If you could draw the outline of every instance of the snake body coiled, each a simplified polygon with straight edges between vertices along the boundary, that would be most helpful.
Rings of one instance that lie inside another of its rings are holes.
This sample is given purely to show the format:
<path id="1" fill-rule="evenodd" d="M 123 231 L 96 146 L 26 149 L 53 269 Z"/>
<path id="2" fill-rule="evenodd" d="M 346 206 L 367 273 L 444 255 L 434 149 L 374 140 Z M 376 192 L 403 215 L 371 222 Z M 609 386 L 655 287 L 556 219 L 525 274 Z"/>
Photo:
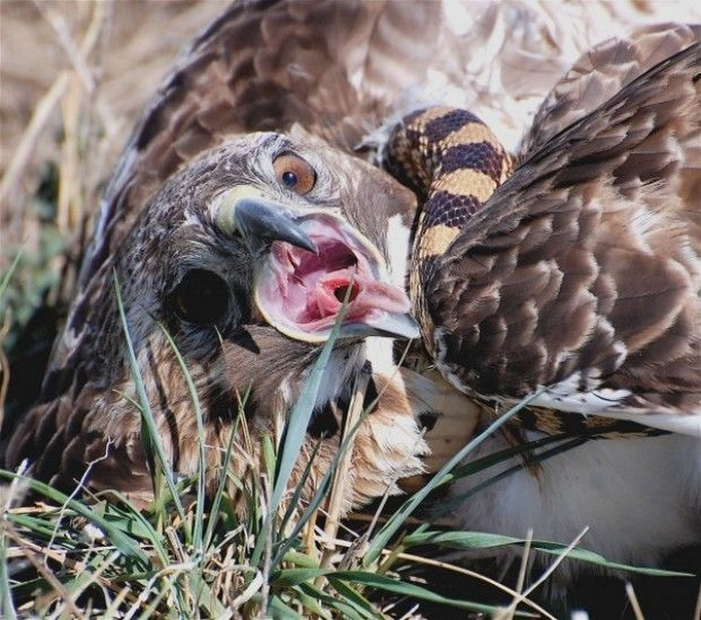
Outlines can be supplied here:
<path id="1" fill-rule="evenodd" d="M 429 301 L 424 293 L 430 279 L 435 276 L 438 261 L 442 259 L 466 222 L 478 211 L 495 190 L 509 175 L 512 167 L 511 159 L 494 134 L 481 120 L 467 110 L 448 107 L 432 107 L 409 114 L 395 128 L 389 139 L 386 156 L 386 168 L 399 180 L 414 190 L 419 198 L 420 206 L 415 224 L 409 285 L 414 312 L 420 324 L 424 342 L 433 357 L 436 353 L 433 346 L 436 317 L 432 315 Z"/>

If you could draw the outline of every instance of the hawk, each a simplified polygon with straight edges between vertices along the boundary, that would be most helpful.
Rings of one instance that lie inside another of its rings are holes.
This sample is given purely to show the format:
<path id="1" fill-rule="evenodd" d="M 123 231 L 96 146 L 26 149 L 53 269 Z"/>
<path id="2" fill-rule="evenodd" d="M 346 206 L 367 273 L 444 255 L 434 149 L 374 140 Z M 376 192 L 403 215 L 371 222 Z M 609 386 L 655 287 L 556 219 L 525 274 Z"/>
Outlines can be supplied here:
<path id="1" fill-rule="evenodd" d="M 169 462 L 176 473 L 190 477 L 198 472 L 197 428 L 193 399 L 176 353 L 181 354 L 193 379 L 204 420 L 208 490 L 216 489 L 230 436 L 244 415 L 251 445 L 239 440 L 233 466 L 237 475 L 257 467 L 262 433 L 279 437 L 284 418 L 297 400 L 346 295 L 349 299 L 339 341 L 326 368 L 297 474 L 316 450 L 306 498 L 328 469 L 341 441 L 340 419 L 348 408 L 356 380 L 370 372 L 365 405 L 371 412 L 357 431 L 346 509 L 399 489 L 398 480 L 424 472 L 427 449 L 419 422 L 420 414 L 464 400 L 447 387 L 395 366 L 392 336 L 407 338 L 419 335 L 404 288 L 408 241 L 416 201 L 410 191 L 352 153 L 369 114 L 384 115 L 379 99 L 366 102 L 367 114 L 356 118 L 356 93 L 340 55 L 344 40 L 350 44 L 372 21 L 402 14 L 397 5 L 383 18 L 379 7 L 328 2 L 305 4 L 303 20 L 295 3 L 235 3 L 193 43 L 154 98 L 127 144 L 105 194 L 65 327 L 56 345 L 38 404 L 21 418 L 8 443 L 4 463 L 14 469 L 26 458 L 32 475 L 69 492 L 80 482 L 89 491 L 117 490 L 141 505 L 149 502 L 153 493 L 149 465 L 142 445 L 139 382 L 143 387 Z M 256 302 L 271 287 L 264 262 L 268 256 L 305 263 L 307 285 L 314 293 L 294 307 Z M 301 235 L 307 239 L 313 260 L 291 256 L 289 243 Z M 315 324 L 318 336 L 301 342 L 286 335 Z M 129 366 L 127 335 L 139 364 L 138 382 Z M 331 28 L 322 35 L 318 23 Z M 296 321 L 280 322 L 293 313 Z"/>
<path id="2" fill-rule="evenodd" d="M 368 403 L 377 401 L 358 432 L 353 455 L 357 480 L 347 507 L 398 488 L 396 480 L 422 471 L 422 457 L 446 438 L 420 428 L 421 413 L 454 414 L 452 438 L 470 436 L 498 413 L 449 388 L 437 377 L 397 368 L 391 335 L 407 338 L 415 334 L 402 293 L 416 199 L 408 189 L 365 161 L 355 149 L 375 127 L 406 112 L 406 89 L 434 78 L 437 66 L 463 86 L 458 43 L 440 4 L 391 2 L 258 2 L 234 4 L 194 42 L 162 86 L 134 132 L 109 185 L 79 279 L 78 292 L 44 384 L 41 403 L 24 417 L 12 438 L 6 462 L 12 467 L 28 457 L 35 475 L 65 486 L 82 477 L 90 490 L 116 488 L 146 502 L 152 490 L 141 445 L 139 413 L 133 402 L 134 380 L 127 365 L 116 291 L 121 293 L 129 336 L 136 350 L 150 402 L 177 472 L 196 472 L 191 399 L 179 365 L 160 325 L 173 335 L 190 368 L 204 409 L 208 445 L 223 447 L 240 408 L 256 434 L 275 431 L 275 423 L 293 404 L 344 298 L 350 305 L 309 432 L 308 451 L 321 438 L 319 473 L 329 462 L 339 438 L 336 412 L 347 407 L 352 382 L 370 368 L 375 385 Z M 674 432 L 657 437 L 631 435 L 590 441 L 532 466 L 516 457 L 453 485 L 454 498 L 516 465 L 518 470 L 483 488 L 450 512 L 456 525 L 522 537 L 532 528 L 536 537 L 568 542 L 589 525 L 585 545 L 612 560 L 653 565 L 674 548 L 700 542 L 701 442 L 693 433 Z M 520 152 L 540 153 L 574 122 L 596 116 L 598 107 L 643 72 L 699 40 L 698 30 L 668 25 L 596 47 L 550 92 Z M 541 430 L 520 429 L 492 435 L 468 459 L 491 456 L 521 440 L 542 438 Z M 698 187 L 698 149 L 691 140 L 685 147 L 690 165 L 669 183 L 691 198 Z M 592 170 L 587 159 L 572 167 L 551 199 L 566 193 L 573 202 L 586 200 L 594 187 L 577 185 L 575 173 Z M 587 324 L 563 325 L 555 312 L 543 317 L 548 337 L 561 339 Z M 664 140 L 639 161 L 669 157 L 671 175 L 679 156 L 674 141 Z M 673 334 L 698 350 L 698 320 L 689 315 L 689 330 Z M 307 296 L 296 296 L 298 279 L 314 276 L 313 313 Z M 698 246 L 681 248 L 698 277 Z M 211 450 L 211 485 L 216 481 L 219 452 Z M 275 294 L 287 287 L 293 292 L 291 306 Z M 523 395 L 505 385 L 503 402 Z M 660 220 L 643 216 L 634 225 L 644 228 Z M 638 299 L 635 312 L 648 313 L 647 303 Z M 334 257 L 329 267 L 320 268 L 320 256 Z M 488 394 L 500 398 L 498 381 Z M 550 400 L 538 405 L 562 410 Z"/>

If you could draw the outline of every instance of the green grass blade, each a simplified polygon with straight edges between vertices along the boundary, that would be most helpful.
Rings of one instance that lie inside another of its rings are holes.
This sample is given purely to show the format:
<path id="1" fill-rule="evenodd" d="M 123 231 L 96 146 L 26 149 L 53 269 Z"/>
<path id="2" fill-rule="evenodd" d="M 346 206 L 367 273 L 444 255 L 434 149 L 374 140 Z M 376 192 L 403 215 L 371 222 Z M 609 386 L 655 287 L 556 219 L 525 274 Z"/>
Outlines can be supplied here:
<path id="1" fill-rule="evenodd" d="M 534 444 L 547 445 L 557 441 L 561 442 L 552 449 L 533 455 L 531 461 L 537 463 L 556 455 L 579 446 L 586 442 L 587 438 L 566 436 L 548 437 L 541 440 L 501 451 L 468 464 L 463 468 L 457 468 L 448 476 L 452 480 L 484 470 L 493 465 L 501 464 L 512 455 L 533 451 Z M 433 518 L 437 519 L 448 514 L 465 501 L 492 485 L 523 470 L 523 465 L 518 463 L 491 477 L 477 484 L 473 487 L 459 494 L 455 494 L 441 504 L 440 508 L 433 512 Z M 456 473 L 461 469 L 460 476 Z"/>
<path id="2" fill-rule="evenodd" d="M 308 598 L 323 604 L 318 615 L 325 618 L 342 618 L 345 620 L 373 620 L 378 617 L 377 611 L 369 602 L 365 601 L 365 605 L 357 605 L 357 599 L 364 600 L 352 588 L 338 589 L 340 597 L 334 597 L 308 583 L 304 583 L 299 585 L 296 590 L 301 593 L 308 595 Z M 306 604 L 310 611 L 314 611 L 314 607 L 310 604 Z M 335 611 L 335 616 L 331 613 Z"/>
<path id="3" fill-rule="evenodd" d="M 471 441 L 450 459 L 445 464 L 434 476 L 429 483 L 407 500 L 378 532 L 371 541 L 364 560 L 364 565 L 368 566 L 377 560 L 382 551 L 386 547 L 390 540 L 402 526 L 405 521 L 433 490 L 439 486 L 450 473 L 468 454 L 531 402 L 535 398 L 541 394 L 538 392 L 520 402 L 520 403 L 498 418 L 486 429 Z"/>
<path id="4" fill-rule="evenodd" d="M 328 580 L 338 593 L 343 601 L 349 605 L 353 605 L 353 609 L 357 611 L 361 618 L 374 618 L 378 615 L 375 606 L 349 583 L 342 580 Z"/>
<path id="5" fill-rule="evenodd" d="M 193 536 L 193 546 L 197 554 L 202 557 L 204 553 L 203 542 L 203 527 L 204 519 L 206 470 L 205 441 L 205 435 L 202 410 L 200 400 L 193 380 L 185 361 L 171 336 L 163 325 L 159 323 L 160 328 L 165 337 L 168 344 L 175 355 L 188 387 L 188 392 L 193 405 L 198 435 L 198 468 L 196 502 Z"/>
<path id="6" fill-rule="evenodd" d="M 6 540 L 4 528 L 4 524 L 5 516 L 3 516 L 0 525 L 0 617 L 4 618 L 8 620 L 13 620 L 17 618 L 16 612 L 12 598 L 8 570 L 6 550 Z"/>
<path id="7" fill-rule="evenodd" d="M 304 608 L 308 615 L 314 618 L 319 618 L 327 620 L 332 620 L 331 608 L 333 610 L 333 599 L 324 595 L 322 591 L 307 584 L 302 584 L 293 590 L 294 597 L 298 600 L 300 605 Z M 345 614 L 341 617 L 350 619 L 354 617 Z M 325 608 L 322 604 L 325 604 Z"/>
<path id="8" fill-rule="evenodd" d="M 306 582 L 310 582 L 320 577 L 329 575 L 333 569 L 313 568 L 288 568 L 290 569 L 276 570 L 271 575 L 271 579 L 275 584 L 279 588 L 293 587 Z"/>
<path id="9" fill-rule="evenodd" d="M 53 501 L 69 508 L 79 515 L 85 518 L 103 531 L 106 537 L 126 556 L 140 561 L 144 566 L 148 566 L 149 561 L 135 540 L 126 535 L 112 523 L 103 518 L 89 507 L 74 499 L 67 496 L 44 483 L 15 473 L 0 469 L 0 476 L 10 481 L 16 478 L 25 483 L 33 490 Z M 12 513 L 7 513 L 8 518 L 12 519 Z"/>
<path id="10" fill-rule="evenodd" d="M 466 477 L 475 473 L 483 471 L 494 465 L 498 465 L 513 457 L 532 452 L 537 449 L 542 447 L 546 447 L 554 443 L 566 442 L 572 439 L 572 436 L 568 434 L 559 434 L 557 435 L 550 435 L 525 443 L 504 449 L 459 466 L 453 469 L 445 478 L 444 483 L 450 483 L 458 479 Z"/>
<path id="11" fill-rule="evenodd" d="M 336 464 L 332 463 L 319 483 L 313 496 L 302 513 L 297 519 L 292 530 L 288 536 L 275 545 L 275 553 L 272 560 L 272 568 L 276 567 L 291 547 L 297 543 L 297 538 L 301 531 L 316 512 L 321 503 L 327 495 L 332 476 Z M 304 484 L 299 484 L 294 490 L 287 509 L 280 525 L 280 530 L 286 531 L 289 523 L 295 515 L 295 511 L 299 509 Z M 320 445 L 318 441 L 301 476 L 302 482 L 309 476 Z"/>
<path id="12" fill-rule="evenodd" d="M 115 504 L 111 502 L 106 503 L 102 516 L 106 521 L 115 525 L 120 524 L 119 529 L 131 537 L 149 541 L 162 565 L 168 565 L 169 557 L 163 542 L 163 536 L 153 526 L 140 510 L 130 504 L 127 498 L 120 493 L 112 491 L 112 495 L 128 508 L 128 510 L 122 510 Z M 96 512 L 94 505 L 91 509 Z"/>
<path id="13" fill-rule="evenodd" d="M 279 545 L 273 564 L 276 565 L 295 542 L 297 537 L 304 526 L 315 512 L 327 495 L 336 470 L 341 459 L 346 450 L 351 449 L 351 445 L 356 432 L 363 421 L 364 414 L 344 438 L 321 480 L 319 481 L 317 489 L 305 510 L 299 518 L 289 537 Z M 305 473 L 309 470 L 318 447 L 317 445 L 310 461 L 305 469 Z"/>
<path id="14" fill-rule="evenodd" d="M 271 614 L 273 619 L 288 620 L 308 620 L 294 609 L 281 600 L 280 596 L 274 596 L 270 598 L 269 608 L 273 613 Z"/>
<path id="15" fill-rule="evenodd" d="M 456 531 L 440 532 L 424 531 L 419 533 L 413 532 L 405 536 L 401 543 L 407 547 L 425 545 L 429 544 L 451 549 L 490 549 L 516 545 L 525 547 L 527 540 L 493 533 Z M 557 556 L 561 555 L 566 552 L 568 558 L 596 565 L 603 568 L 653 576 L 678 577 L 694 577 L 689 573 L 679 572 L 635 566 L 608 561 L 601 555 L 583 548 L 577 547 L 570 549 L 568 545 L 542 540 L 533 540 L 529 542 L 530 549 Z"/>
<path id="16" fill-rule="evenodd" d="M 6 289 L 21 260 L 24 249 L 22 246 L 17 253 L 12 263 L 8 269 L 5 273 L 0 281 L 0 302 L 4 295 Z"/>
<path id="17" fill-rule="evenodd" d="M 495 614 L 499 611 L 498 607 L 449 598 L 435 593 L 418 585 L 409 583 L 378 574 L 362 571 L 337 571 L 327 577 L 335 588 L 338 582 L 351 582 L 378 590 L 390 592 L 409 598 L 423 600 L 441 604 L 468 611 L 472 611 L 490 614 Z M 527 616 L 531 614 L 520 614 L 516 614 Z"/>
<path id="18" fill-rule="evenodd" d="M 289 482 L 291 475 L 300 453 L 307 431 L 321 385 L 324 372 L 327 365 L 341 325 L 345 311 L 344 309 L 339 315 L 328 339 L 324 344 L 320 354 L 311 369 L 310 374 L 304 384 L 300 394 L 289 415 L 284 434 L 282 444 L 278 453 L 276 463 L 275 479 L 267 513 L 268 526 L 271 527 Z M 259 537 L 252 555 L 252 562 L 257 565 L 264 553 L 265 545 L 271 543 Z"/>
<path id="19" fill-rule="evenodd" d="M 204 549 L 210 548 L 214 537 L 215 527 L 218 521 L 217 517 L 225 495 L 227 483 L 227 477 L 233 453 L 233 449 L 238 429 L 238 422 L 241 418 L 240 413 L 231 431 L 223 461 L 223 472 L 220 477 L 219 483 L 213 497 L 210 512 L 207 529 L 204 535 Z"/>
<path id="20" fill-rule="evenodd" d="M 145 449 L 149 452 L 155 450 L 158 462 L 158 469 L 164 477 L 177 511 L 183 523 L 186 523 L 185 512 L 179 498 L 173 475 L 168 463 L 153 416 L 143 380 L 141 376 L 138 362 L 131 337 L 121 294 L 118 278 L 115 270 L 113 275 L 114 281 L 116 300 L 127 347 L 129 365 L 142 408 L 142 426 L 147 432 L 147 438 L 142 437 L 142 441 L 146 439 Z"/>
<path id="21" fill-rule="evenodd" d="M 325 370 L 330 358 L 339 330 L 342 319 L 339 316 L 329 338 L 325 343 L 318 358 L 312 367 L 309 377 L 305 382 L 299 397 L 291 411 L 286 429 L 284 440 L 279 457 L 275 482 L 272 495 L 270 513 L 274 514 L 277 510 L 285 492 L 292 472 L 301 450 L 306 434 Z"/>

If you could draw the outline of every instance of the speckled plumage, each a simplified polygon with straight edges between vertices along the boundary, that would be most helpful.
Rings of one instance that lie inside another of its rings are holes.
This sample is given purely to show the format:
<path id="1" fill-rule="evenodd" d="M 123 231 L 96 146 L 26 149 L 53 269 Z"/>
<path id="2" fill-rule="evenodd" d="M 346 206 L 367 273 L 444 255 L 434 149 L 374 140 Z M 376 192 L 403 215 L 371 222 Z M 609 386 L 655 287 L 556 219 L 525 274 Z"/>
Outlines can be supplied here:
<path id="1" fill-rule="evenodd" d="M 676 547 L 701 544 L 701 191 L 701 27 L 662 25 L 640 29 L 629 39 L 607 41 L 584 55 L 545 100 L 525 138 L 512 174 L 501 183 L 477 157 L 485 150 L 504 162 L 501 147 L 471 113 L 433 107 L 409 116 L 391 133 L 386 153 L 387 167 L 415 188 L 423 204 L 414 246 L 411 290 L 424 341 L 442 374 L 459 390 L 487 404 L 487 420 L 535 393 L 517 431 L 493 437 L 469 456 L 472 461 L 518 443 L 563 433 L 582 437 L 582 445 L 532 467 L 531 463 L 455 507 L 450 517 L 461 526 L 522 536 L 531 528 L 536 538 L 571 540 L 586 526 L 592 528 L 582 543 L 608 556 L 653 565 Z M 488 472 L 458 481 L 451 492 L 457 497 L 519 461 L 511 458 Z M 479 185 L 451 183 L 457 156 L 472 176 L 490 186 L 485 193 Z M 582 424 L 579 432 L 569 424 L 575 419 Z M 610 438 L 592 442 L 591 434 Z"/>
<path id="2" fill-rule="evenodd" d="M 701 436 L 701 230 L 698 226 L 701 204 L 698 196 L 701 132 L 701 41 L 690 31 L 685 39 L 675 32 L 670 36 L 680 47 L 655 65 L 655 56 L 629 75 L 616 92 L 587 115 L 555 119 L 566 124 L 546 141 L 534 127 L 520 161 L 506 182 L 502 167 L 509 164 L 498 144 L 469 113 L 440 109 L 420 114 L 437 118 L 416 129 L 417 119 L 410 116 L 398 137 L 403 141 L 397 159 L 406 151 L 425 152 L 430 179 L 422 191 L 426 197 L 416 234 L 414 304 L 424 318 L 424 338 L 437 363 L 454 384 L 469 393 L 500 399 L 524 397 L 549 387 L 540 400 L 564 411 L 575 410 L 579 401 L 581 412 L 622 414 L 645 421 L 645 414 L 669 414 L 672 428 Z M 436 243 L 435 230 L 452 230 L 449 243 Z M 460 184 L 458 160 L 471 173 L 470 182 Z M 610 401 L 586 404 L 591 391 Z M 643 40 L 659 46 L 659 32 L 654 31 Z M 550 132 L 548 115 L 541 113 L 536 119 Z M 497 160 L 496 168 L 485 156 L 485 149 Z M 492 187 L 480 189 L 480 179 Z M 659 416 L 651 425 L 665 424 Z"/>
<path id="3" fill-rule="evenodd" d="M 472 82 L 463 74 L 466 49 L 449 31 L 439 3 L 417 3 L 407 12 L 405 2 L 241 2 L 226 11 L 182 57 L 142 117 L 109 183 L 64 333 L 55 350 L 40 402 L 23 420 L 11 439 L 8 465 L 15 467 L 24 456 L 34 463 L 34 474 L 70 488 L 94 460 L 86 484 L 93 490 L 116 488 L 148 502 L 150 485 L 139 439 L 140 425 L 136 409 L 121 393 L 131 396 L 136 388 L 125 363 L 123 330 L 115 308 L 113 269 L 119 281 L 146 386 L 176 470 L 186 474 L 197 471 L 190 394 L 158 324 L 165 323 L 183 350 L 205 408 L 211 488 L 218 476 L 218 459 L 239 406 L 239 396 L 253 387 L 244 409 L 254 442 L 234 465 L 255 467 L 260 432 L 276 433 L 318 351 L 318 346 L 288 339 L 262 320 L 251 301 L 252 255 L 240 240 L 222 233 L 207 208 L 223 186 L 244 181 L 300 210 L 312 200 L 287 195 L 265 171 L 271 153 L 257 147 L 258 131 L 282 132 L 273 138 L 314 160 L 330 179 L 322 198 L 378 246 L 396 283 L 404 280 L 414 198 L 407 190 L 352 152 L 362 137 L 388 117 L 406 112 L 405 89 L 428 80 L 439 67 L 461 88 Z M 586 526 L 593 528 L 582 544 L 616 561 L 654 563 L 675 547 L 699 542 L 699 498 L 701 494 L 701 446 L 693 436 L 672 435 L 588 443 L 542 462 L 537 476 L 525 468 L 489 485 L 451 512 L 457 526 L 523 536 L 532 528 L 538 537 L 568 542 Z M 482 210 L 454 253 L 459 263 L 482 234 L 512 224 L 529 243 L 570 227 L 575 208 L 593 193 L 618 202 L 619 188 L 591 186 L 590 167 L 569 162 L 571 150 L 560 132 L 584 113 L 599 139 L 588 147 L 598 153 L 613 148 L 604 138 L 610 115 L 596 116 L 598 105 L 641 72 L 699 38 L 698 31 L 672 26 L 637 33 L 631 40 L 607 43 L 582 59 L 546 100 L 521 151 L 564 166 L 555 186 L 536 183 L 537 161 L 528 162 L 496 192 L 506 202 L 497 218 Z M 354 377 L 372 362 L 377 393 L 385 396 L 361 427 L 354 458 L 354 493 L 345 506 L 379 495 L 399 477 L 419 471 L 424 438 L 436 448 L 473 433 L 478 413 L 470 400 L 435 378 L 395 373 L 390 340 L 372 339 L 342 346 L 333 357 L 317 414 L 304 454 L 322 430 L 337 430 L 337 415 L 347 404 Z M 482 276 L 487 290 L 510 285 L 514 308 L 501 309 L 506 325 L 522 324 L 513 346 L 531 347 L 529 326 L 537 326 L 542 348 L 574 348 L 569 340 L 586 338 L 588 325 L 567 303 L 560 308 L 547 285 L 554 272 L 537 262 L 527 286 L 513 275 L 513 260 L 488 274 L 482 261 L 463 259 L 450 288 L 437 287 L 428 293 L 443 312 L 463 321 L 466 335 L 475 325 L 474 317 L 455 314 L 454 304 L 467 284 Z M 231 291 L 225 320 L 216 329 L 185 326 L 174 316 L 171 296 L 188 268 L 214 270 Z M 479 389 L 497 397 L 518 397 L 542 381 L 564 378 L 554 367 L 496 355 L 501 364 Z M 679 199 L 698 197 L 699 150 L 690 143 L 688 165 L 677 169 Z M 428 410 L 447 415 L 457 428 L 421 437 L 415 416 Z M 635 182 L 637 170 L 678 151 L 651 140 L 652 155 L 620 171 L 622 180 Z M 637 223 L 656 226 L 656 240 L 668 253 L 668 238 L 679 230 L 660 214 Z M 511 444 L 503 435 L 488 439 L 469 459 L 487 456 Z M 318 473 L 325 469 L 338 444 L 338 434 L 322 442 Z M 492 470 L 458 482 L 452 494 L 459 496 L 496 472 Z M 593 266 L 586 257 L 572 256 L 567 273 L 591 275 Z M 612 230 L 611 248 L 640 231 L 619 223 Z M 518 227 L 529 204 L 544 212 L 537 226 Z M 673 73 L 663 93 L 689 92 L 689 83 Z M 605 299 L 609 281 L 602 279 L 587 297 L 592 306 Z M 686 331 L 673 332 L 680 351 L 699 346 Z M 693 366 L 670 365 L 669 369 L 696 381 Z M 664 385 L 646 364 L 635 380 L 654 377 L 656 389 Z M 516 255 L 528 253 L 516 234 L 511 240 Z M 563 201 L 574 209 L 549 217 Z M 496 466 L 499 471 L 521 463 L 517 458 Z M 675 132 L 688 121 L 681 117 L 671 120 Z M 698 219 L 686 223 L 698 240 Z M 515 303 L 538 290 L 534 303 Z M 653 389 L 664 404 L 680 404 Z M 661 306 L 651 323 L 670 312 Z M 538 300 L 552 304 L 538 314 Z M 616 156 L 603 162 L 607 175 Z M 665 178 L 670 169 L 651 168 Z M 693 318 L 693 309 L 674 316 Z M 633 335 L 634 321 L 622 326 Z M 634 283 L 636 271 L 621 280 Z M 596 358 L 594 342 L 587 352 Z M 682 308 L 682 294 L 673 303 Z"/>
<path id="4" fill-rule="evenodd" d="M 346 59 L 345 50 L 375 22 L 415 23 L 397 4 L 256 2 L 235 4 L 198 37 L 165 80 L 134 131 L 106 191 L 64 331 L 55 348 L 38 405 L 22 417 L 8 444 L 4 463 L 12 469 L 28 458 L 34 476 L 71 491 L 80 479 L 91 492 L 115 488 L 143 504 L 152 496 L 151 482 L 140 437 L 141 428 L 136 385 L 127 363 L 124 331 L 116 306 L 115 277 L 119 287 L 140 372 L 168 456 L 176 473 L 191 475 L 197 471 L 196 426 L 191 397 L 178 362 L 161 329 L 168 329 L 185 359 L 203 407 L 208 460 L 207 487 L 213 490 L 222 472 L 219 463 L 242 409 L 252 439 L 248 447 L 239 441 L 233 467 L 239 473 L 251 466 L 255 477 L 261 433 L 279 437 L 285 418 L 318 355 L 321 346 L 291 340 L 266 324 L 252 301 L 253 257 L 241 239 L 224 232 L 212 216 L 212 206 L 220 192 L 240 184 L 259 187 L 266 196 L 298 209 L 322 208 L 340 214 L 373 241 L 386 261 L 390 277 L 401 287 L 404 280 L 406 249 L 414 203 L 411 193 L 351 153 L 369 118 L 381 118 L 392 83 L 384 83 L 375 95 L 362 98 L 350 84 L 350 73 L 361 59 Z M 390 339 L 344 341 L 332 355 L 300 462 L 301 468 L 324 433 L 311 479 L 317 481 L 326 472 L 340 442 L 340 424 L 357 377 L 370 367 L 374 376 L 368 404 L 379 394 L 379 401 L 358 432 L 346 508 L 398 489 L 397 479 L 421 473 L 426 450 L 416 416 L 432 409 L 426 382 L 406 370 L 400 378 L 393 363 Z M 196 325 L 179 317 L 179 288 L 194 271 L 195 296 L 204 296 L 204 307 L 217 301 L 211 290 L 223 281 L 227 293 L 226 310 L 209 325 Z M 287 151 L 302 155 L 316 168 L 316 189 L 303 198 L 285 189 L 273 175 L 271 159 Z M 427 386 L 444 403 L 464 400 L 442 384 Z M 390 244 L 402 243 L 396 231 L 404 231 L 404 251 L 390 253 Z M 387 34 L 377 33 L 373 45 L 384 46 Z M 200 282 L 203 271 L 220 279 Z M 418 381 L 422 394 L 411 386 Z"/>

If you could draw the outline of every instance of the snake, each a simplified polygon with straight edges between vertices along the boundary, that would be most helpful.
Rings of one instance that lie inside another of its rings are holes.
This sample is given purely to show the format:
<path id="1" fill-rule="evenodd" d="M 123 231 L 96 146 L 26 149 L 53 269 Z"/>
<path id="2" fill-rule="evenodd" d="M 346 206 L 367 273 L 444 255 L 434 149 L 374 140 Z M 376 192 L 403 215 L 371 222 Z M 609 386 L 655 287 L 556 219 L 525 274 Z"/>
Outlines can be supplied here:
<path id="1" fill-rule="evenodd" d="M 435 335 L 441 329 L 445 341 L 450 342 L 451 331 L 460 328 L 460 316 L 455 317 L 451 324 L 435 310 L 432 300 L 426 291 L 440 284 L 441 271 L 450 259 L 454 244 L 471 218 L 484 209 L 489 209 L 488 201 L 496 189 L 510 177 L 519 164 L 516 158 L 508 153 L 492 130 L 469 110 L 447 106 L 434 106 L 415 111 L 405 116 L 393 127 L 381 158 L 383 167 L 396 179 L 414 191 L 418 200 L 411 252 L 411 268 L 408 275 L 408 286 L 414 314 L 420 325 L 423 343 L 430 358 L 435 361 L 446 379 L 460 390 L 475 398 L 478 405 L 492 417 L 498 415 L 494 400 L 480 395 L 460 378 L 440 366 L 445 351 L 437 347 Z M 661 435 L 667 432 L 631 421 L 550 409 L 538 406 L 527 406 L 514 419 L 516 426 L 550 435 L 563 435 L 593 438 L 608 438 Z"/>

